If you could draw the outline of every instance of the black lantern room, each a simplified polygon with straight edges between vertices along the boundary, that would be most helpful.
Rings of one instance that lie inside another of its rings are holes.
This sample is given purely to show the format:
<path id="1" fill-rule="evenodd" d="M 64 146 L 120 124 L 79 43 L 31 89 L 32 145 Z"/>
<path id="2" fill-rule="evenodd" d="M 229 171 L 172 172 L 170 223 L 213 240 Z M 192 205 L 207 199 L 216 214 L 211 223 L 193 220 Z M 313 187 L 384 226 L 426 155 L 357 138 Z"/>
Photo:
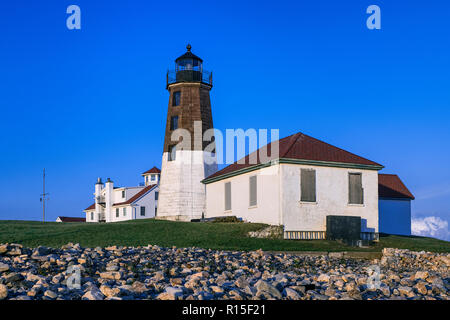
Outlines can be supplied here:
<path id="1" fill-rule="evenodd" d="M 187 51 L 182 55 L 175 60 L 175 71 L 169 71 L 167 77 L 167 84 L 178 82 L 202 82 L 207 84 L 212 85 L 212 77 L 211 73 L 203 70 L 203 60 L 191 52 L 191 46 L 189 43 L 186 47 Z"/>

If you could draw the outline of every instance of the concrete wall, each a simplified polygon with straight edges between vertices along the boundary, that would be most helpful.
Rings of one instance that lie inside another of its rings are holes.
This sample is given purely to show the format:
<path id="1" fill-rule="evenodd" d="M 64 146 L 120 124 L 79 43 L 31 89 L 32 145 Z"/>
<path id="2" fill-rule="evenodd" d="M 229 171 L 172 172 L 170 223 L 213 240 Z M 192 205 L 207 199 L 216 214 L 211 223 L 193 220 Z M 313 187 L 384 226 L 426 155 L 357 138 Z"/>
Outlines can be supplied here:
<path id="1" fill-rule="evenodd" d="M 227 216 L 235 216 L 249 222 L 277 225 L 281 225 L 280 206 L 280 202 L 279 169 L 279 165 L 275 165 L 270 167 L 264 168 L 237 176 L 211 183 L 206 185 L 206 217 Z M 249 202 L 250 193 L 249 186 L 249 177 L 257 175 L 257 205 L 250 207 Z M 225 212 L 225 183 L 231 182 L 231 210 Z"/>
<path id="2" fill-rule="evenodd" d="M 337 215 L 360 216 L 363 222 L 362 231 L 378 232 L 378 172 L 374 170 L 367 170 L 288 164 L 277 164 L 262 169 L 215 182 L 206 185 L 206 217 L 225 216 L 236 216 L 250 222 L 263 223 L 275 225 L 284 225 L 286 231 L 326 231 L 326 215 Z M 316 170 L 316 203 L 306 203 L 300 202 L 300 171 L 303 168 Z M 362 173 L 362 182 L 364 190 L 364 205 L 348 205 L 348 172 L 357 172 Z M 258 206 L 249 208 L 249 178 L 253 175 L 257 175 L 257 192 Z M 231 182 L 232 210 L 225 212 L 225 186 L 226 182 Z"/>
<path id="3" fill-rule="evenodd" d="M 408 199 L 385 199 L 381 198 L 379 201 L 379 228 L 380 232 L 391 234 L 404 235 L 411 235 L 411 201 Z"/>
<path id="4" fill-rule="evenodd" d="M 314 166 L 290 164 L 281 164 L 281 173 L 282 187 L 281 191 L 283 223 L 285 227 L 285 231 L 326 231 L 326 215 L 335 215 L 360 216 L 362 220 L 363 227 L 361 231 L 371 231 L 378 232 L 378 172 L 375 170 L 367 170 Z M 308 203 L 300 202 L 300 169 L 316 169 L 316 203 Z M 353 172 L 362 174 L 362 183 L 364 191 L 364 204 L 360 205 L 348 204 L 348 174 Z"/>
<path id="5" fill-rule="evenodd" d="M 177 150 L 175 161 L 168 161 L 168 152 L 164 152 L 163 156 L 159 199 L 159 204 L 157 218 L 189 221 L 192 219 L 201 218 L 202 214 L 205 210 L 205 187 L 201 182 L 206 176 L 214 173 L 217 169 L 217 163 L 209 164 L 205 163 L 205 157 L 209 158 L 214 157 L 211 153 L 200 151 Z"/>

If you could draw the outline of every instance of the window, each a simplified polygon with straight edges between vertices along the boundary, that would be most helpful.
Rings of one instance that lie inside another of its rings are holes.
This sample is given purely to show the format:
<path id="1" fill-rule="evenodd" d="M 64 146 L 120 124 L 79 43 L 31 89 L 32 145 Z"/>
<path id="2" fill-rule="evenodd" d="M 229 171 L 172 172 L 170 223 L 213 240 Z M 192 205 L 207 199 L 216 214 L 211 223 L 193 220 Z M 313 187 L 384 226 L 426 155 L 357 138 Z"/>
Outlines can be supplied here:
<path id="1" fill-rule="evenodd" d="M 116 217 L 119 217 L 119 208 L 116 208 Z"/>
<path id="2" fill-rule="evenodd" d="M 145 216 L 145 207 L 141 206 L 140 209 L 140 214 L 141 216 Z"/>
<path id="3" fill-rule="evenodd" d="M 177 91 L 173 93 L 172 102 L 172 106 L 179 106 L 180 104 L 181 96 L 181 92 L 179 91 Z"/>
<path id="4" fill-rule="evenodd" d="M 301 169 L 301 196 L 300 200 L 303 202 L 316 202 L 316 171 L 311 169 Z"/>
<path id="5" fill-rule="evenodd" d="M 148 183 L 148 176 L 146 176 L 145 179 L 146 183 Z"/>
<path id="6" fill-rule="evenodd" d="M 171 131 L 178 129 L 178 116 L 173 116 L 172 118 L 171 116 L 170 129 L 171 130 L 173 130 Z"/>
<path id="7" fill-rule="evenodd" d="M 168 155 L 168 161 L 174 161 L 176 158 L 176 145 L 171 145 L 173 146 L 169 146 Z"/>
<path id="8" fill-rule="evenodd" d="M 125 190 L 123 190 L 122 193 L 122 198 L 125 198 Z"/>
<path id="9" fill-rule="evenodd" d="M 231 182 L 227 182 L 226 184 L 225 182 L 225 211 L 227 211 L 231 210 Z"/>
<path id="10" fill-rule="evenodd" d="M 91 220 L 94 220 L 94 212 L 91 212 Z"/>
<path id="11" fill-rule="evenodd" d="M 154 181 L 156 177 L 155 175 L 151 175 L 151 181 Z"/>
<path id="12" fill-rule="evenodd" d="M 123 209 L 123 216 L 126 216 L 127 212 L 127 208 L 125 206 Z"/>
<path id="13" fill-rule="evenodd" d="M 364 203 L 363 199 L 364 197 L 363 195 L 364 191 L 362 187 L 362 174 L 360 173 L 349 173 L 349 204 L 362 204 Z"/>
<path id="14" fill-rule="evenodd" d="M 257 176 L 250 176 L 249 179 L 249 206 L 256 206 L 257 204 Z"/>
<path id="15" fill-rule="evenodd" d="M 159 194 L 159 192 L 157 191 L 155 191 L 155 200 L 158 200 Z"/>

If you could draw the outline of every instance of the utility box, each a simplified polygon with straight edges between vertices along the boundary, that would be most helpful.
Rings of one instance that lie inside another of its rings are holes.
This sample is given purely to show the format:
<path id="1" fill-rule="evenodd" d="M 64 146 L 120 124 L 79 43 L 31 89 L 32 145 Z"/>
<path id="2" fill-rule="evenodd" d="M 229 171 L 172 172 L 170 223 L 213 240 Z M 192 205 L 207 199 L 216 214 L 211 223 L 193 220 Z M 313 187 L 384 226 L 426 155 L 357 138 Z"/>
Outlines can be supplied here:
<path id="1" fill-rule="evenodd" d="M 339 240 L 351 245 L 356 245 L 361 236 L 361 217 L 349 216 L 330 216 L 332 215 L 326 217 L 326 240 Z"/>

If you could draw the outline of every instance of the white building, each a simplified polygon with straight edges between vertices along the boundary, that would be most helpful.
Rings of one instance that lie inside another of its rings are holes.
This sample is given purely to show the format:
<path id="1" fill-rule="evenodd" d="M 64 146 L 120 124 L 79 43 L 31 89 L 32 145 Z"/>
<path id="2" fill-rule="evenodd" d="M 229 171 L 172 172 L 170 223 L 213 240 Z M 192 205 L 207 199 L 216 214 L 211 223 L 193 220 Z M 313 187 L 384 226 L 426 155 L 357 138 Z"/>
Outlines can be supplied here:
<path id="1" fill-rule="evenodd" d="M 221 216 L 235 216 L 249 222 L 277 225 L 284 225 L 284 237 L 290 239 L 325 239 L 327 215 L 336 215 L 361 217 L 361 230 L 363 234 L 374 236 L 379 232 L 378 209 L 378 171 L 384 166 L 298 132 L 297 134 L 279 140 L 279 157 L 270 157 L 271 160 L 264 163 L 260 161 L 259 152 L 270 155 L 271 144 L 245 157 L 245 164 L 235 163 L 206 178 L 203 182 L 206 186 L 206 218 Z M 257 159 L 256 164 L 250 164 L 249 160 L 253 157 Z"/>
<path id="2" fill-rule="evenodd" d="M 379 178 L 379 232 L 388 234 L 407 235 L 411 235 L 411 200 L 415 199 L 412 194 L 397 175 L 391 174 L 380 174 L 378 180 Z"/>
<path id="3" fill-rule="evenodd" d="M 159 186 L 159 182 L 160 170 L 155 167 L 142 174 L 145 182 L 142 186 L 130 187 L 114 187 L 114 183 L 109 178 L 103 184 L 100 177 L 95 185 L 94 197 L 95 203 L 83 211 L 86 213 L 86 222 L 113 222 L 140 219 L 154 218 L 157 213 L 157 209 Z"/>

